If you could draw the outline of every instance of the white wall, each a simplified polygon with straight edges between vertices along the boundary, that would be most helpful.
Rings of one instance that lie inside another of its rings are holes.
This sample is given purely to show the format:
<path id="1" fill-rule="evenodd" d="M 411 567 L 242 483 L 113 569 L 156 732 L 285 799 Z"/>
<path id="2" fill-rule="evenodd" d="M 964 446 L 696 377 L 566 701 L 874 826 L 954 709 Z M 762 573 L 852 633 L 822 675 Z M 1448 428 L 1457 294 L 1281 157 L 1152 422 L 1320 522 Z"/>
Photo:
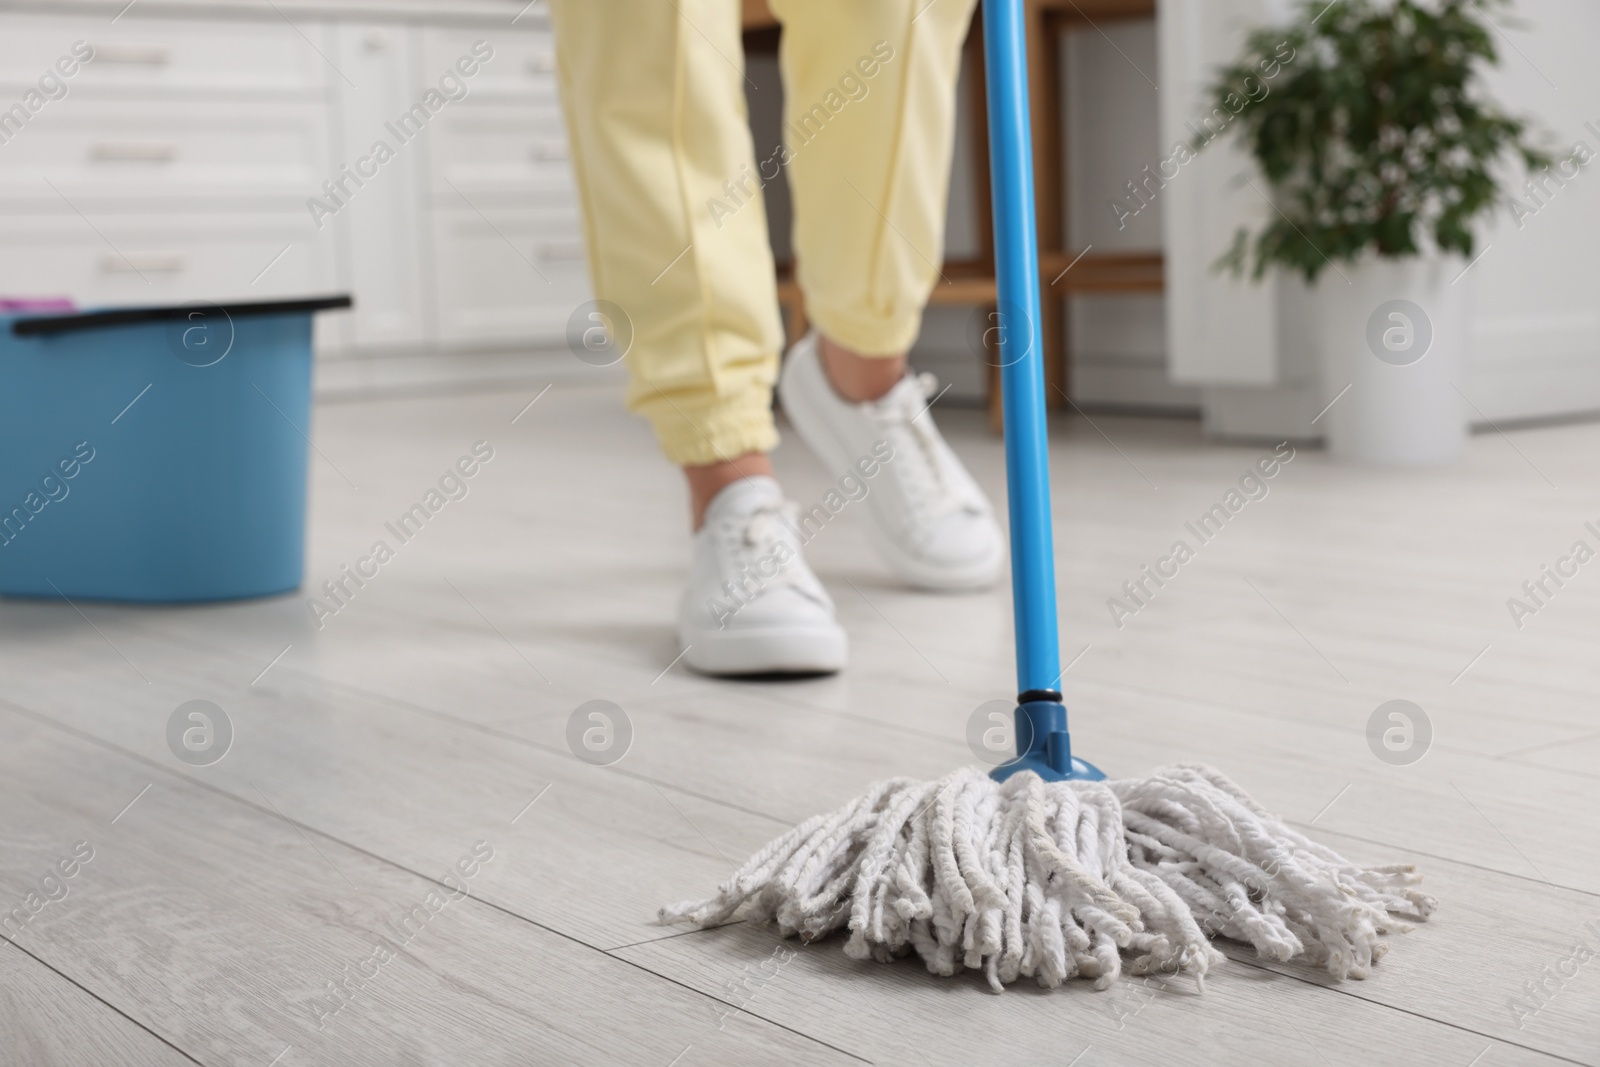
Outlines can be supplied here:
<path id="1" fill-rule="evenodd" d="M 1154 20 L 1127 20 L 1067 31 L 1063 35 L 1062 93 L 1065 104 L 1064 170 L 1067 196 L 1065 245 L 1075 253 L 1092 246 L 1092 254 L 1161 251 L 1164 200 L 1160 195 L 1136 213 L 1112 210 L 1111 201 L 1127 196 L 1126 185 L 1163 156 L 1159 126 L 1157 33 Z M 1199 400 L 1198 390 L 1173 384 L 1167 370 L 1165 300 L 1161 294 L 1078 295 L 1069 301 L 1067 323 L 1074 400 L 1095 406 L 1196 410 Z"/>
<path id="2" fill-rule="evenodd" d="M 1520 227 L 1505 215 L 1483 234 L 1487 251 L 1461 284 L 1472 283 L 1468 389 L 1471 399 L 1493 420 L 1600 409 L 1600 283 L 1595 270 L 1596 246 L 1600 239 L 1600 160 L 1599 156 L 1565 187 L 1557 190 Z M 1600 128 L 1600 67 L 1595 54 L 1600 44 L 1600 7 L 1591 0 L 1521 0 L 1516 11 L 1527 30 L 1508 29 L 1498 38 L 1502 66 L 1487 80 L 1491 90 L 1511 112 L 1534 116 L 1562 157 L 1580 140 L 1600 154 L 1600 135 L 1584 127 L 1589 122 Z M 1538 205 L 1524 194 L 1520 198 L 1532 209 Z"/>

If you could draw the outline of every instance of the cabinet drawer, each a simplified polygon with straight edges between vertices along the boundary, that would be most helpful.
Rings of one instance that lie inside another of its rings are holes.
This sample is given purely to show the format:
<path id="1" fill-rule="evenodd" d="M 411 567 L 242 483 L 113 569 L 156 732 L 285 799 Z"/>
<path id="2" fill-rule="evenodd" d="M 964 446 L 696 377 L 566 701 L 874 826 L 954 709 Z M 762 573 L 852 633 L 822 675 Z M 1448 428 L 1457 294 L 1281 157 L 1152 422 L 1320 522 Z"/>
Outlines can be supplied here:
<path id="1" fill-rule="evenodd" d="M 92 227 L 76 216 L 61 218 L 0 216 L 0 295 L 68 295 L 83 306 L 128 305 L 286 296 L 325 291 L 335 287 L 330 243 L 311 241 L 302 213 L 240 214 L 191 214 L 179 216 L 139 215 L 94 215 Z"/>
<path id="2" fill-rule="evenodd" d="M 546 202 L 554 193 L 562 207 L 572 203 L 574 186 L 568 142 L 559 114 L 553 106 L 544 108 L 469 101 L 441 115 L 431 132 L 429 155 L 434 195 L 445 203 L 458 198 L 455 190 L 475 199 L 479 195 L 531 198 Z"/>
<path id="3" fill-rule="evenodd" d="M 188 206 L 198 197 L 282 197 L 286 206 L 317 194 L 327 175 L 326 111 L 313 103 L 182 103 L 158 110 L 126 103 L 86 99 L 36 117 L 0 151 L 0 202 L 23 200 L 63 207 L 51 184 L 76 205 L 80 200 L 168 200 Z"/>
<path id="4" fill-rule="evenodd" d="M 70 94 L 162 94 L 179 91 L 306 93 L 320 91 L 334 74 L 306 38 L 322 47 L 323 27 L 309 21 L 292 26 L 280 21 L 141 19 L 136 10 L 119 19 L 0 14 L 0 85 L 12 96 L 15 88 L 33 83 L 78 40 L 88 41 L 96 55 L 67 81 Z"/>
<path id="5" fill-rule="evenodd" d="M 437 208 L 433 215 L 436 291 L 440 337 L 445 344 L 530 343 L 562 343 L 568 317 L 578 305 L 591 297 L 580 227 L 575 210 L 487 211 L 488 221 L 470 208 Z"/>
<path id="6" fill-rule="evenodd" d="M 432 27 L 424 30 L 423 37 L 421 77 L 427 87 L 436 84 L 440 75 L 463 57 L 470 57 L 475 43 L 483 40 L 493 49 L 492 58 L 479 63 L 477 73 L 468 80 L 470 92 L 469 98 L 557 103 L 557 89 L 553 37 L 547 29 L 512 30 Z"/>

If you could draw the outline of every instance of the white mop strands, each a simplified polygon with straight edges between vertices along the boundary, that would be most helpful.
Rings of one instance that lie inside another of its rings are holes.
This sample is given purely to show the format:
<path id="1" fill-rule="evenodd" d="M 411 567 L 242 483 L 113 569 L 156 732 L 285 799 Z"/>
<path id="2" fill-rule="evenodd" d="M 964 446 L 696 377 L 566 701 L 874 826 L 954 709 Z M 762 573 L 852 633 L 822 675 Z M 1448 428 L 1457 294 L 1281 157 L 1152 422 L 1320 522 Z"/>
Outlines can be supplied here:
<path id="1" fill-rule="evenodd" d="M 708 900 L 662 908 L 659 921 L 713 926 L 737 917 L 777 923 L 782 934 L 811 941 L 847 927 L 846 955 L 887 961 L 915 952 L 935 975 L 952 975 L 964 967 L 982 970 L 995 991 L 1023 976 L 1050 988 L 1077 976 L 1105 989 L 1123 972 L 1188 974 L 1198 981 L 1223 958 L 1208 940 L 1213 934 L 1252 944 L 1260 957 L 1283 962 L 1302 956 L 1339 978 L 1362 978 L 1388 947 L 1382 936 L 1427 918 L 1436 902 L 1413 887 L 1422 880 L 1410 864 L 1363 869 L 1284 825 L 1216 770 L 1183 764 L 1135 780 L 1047 783 L 1028 771 L 1000 783 L 969 767 L 932 783 L 900 778 L 875 784 L 864 796 L 831 813 L 812 818 L 762 848 Z"/>

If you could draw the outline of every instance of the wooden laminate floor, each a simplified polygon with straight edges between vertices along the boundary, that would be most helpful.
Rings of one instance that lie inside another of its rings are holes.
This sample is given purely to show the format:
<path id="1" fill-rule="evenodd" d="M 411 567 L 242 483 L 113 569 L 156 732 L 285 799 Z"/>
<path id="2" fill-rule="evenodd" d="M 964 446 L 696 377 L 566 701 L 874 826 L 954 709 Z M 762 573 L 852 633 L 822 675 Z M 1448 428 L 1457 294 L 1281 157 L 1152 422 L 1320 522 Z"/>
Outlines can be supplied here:
<path id="1" fill-rule="evenodd" d="M 713 1064 L 1419 1064 L 1466 1067 L 1600 1062 L 1600 563 L 1585 563 L 1517 626 L 1506 604 L 1581 539 L 1600 549 L 1600 424 L 1476 436 L 1458 467 L 1426 473 L 1349 469 L 1303 449 L 1204 545 L 1187 529 L 1272 448 L 1207 444 L 1191 422 L 1079 416 L 1055 426 L 1053 459 L 1065 678 L 1077 749 L 1116 776 L 1190 759 L 1214 763 L 1303 830 L 1365 862 L 1416 861 L 1441 904 L 1435 920 L 1399 939 L 1368 981 L 1335 984 L 1311 968 L 1260 964 L 1237 945 L 1202 994 L 1186 983 L 989 992 L 981 981 L 844 959 L 837 941 L 799 947 L 748 923 L 696 933 L 652 925 L 657 905 L 705 893 L 772 834 L 890 774 L 937 775 L 968 760 L 966 720 L 979 703 L 1013 694 L 1008 591 L 936 597 L 900 589 L 871 555 L 858 505 L 848 505 L 807 550 L 851 634 L 853 664 L 839 677 L 783 683 L 711 681 L 674 664 L 673 611 L 687 556 L 680 483 L 612 388 L 557 384 L 529 408 L 532 392 L 326 405 L 316 412 L 306 588 L 297 596 L 191 608 L 5 601 L 0 611 L 0 915 L 15 914 L 0 950 L 0 1060 L 7 1064 L 616 1064 L 679 1067 Z M 233 730 L 226 756 L 205 766 L 179 761 L 168 741 L 174 709 L 196 699 L 221 706 Z M 1421 706 L 1432 727 L 1424 758 L 1404 765 L 1380 760 L 1367 740 L 1372 713 L 1395 698 Z M 606 766 L 579 761 L 567 741 L 574 708 L 600 698 L 626 713 L 627 753 Z M 494 457 L 406 544 L 386 529 L 481 440 Z M 941 424 L 993 495 L 1002 499 L 1001 451 L 976 412 L 948 411 Z M 1197 554 L 1119 628 L 1106 604 L 1182 538 Z M 306 599 L 384 539 L 397 551 L 336 613 L 315 619 Z M 826 474 L 791 440 L 777 455 L 790 495 L 809 506 L 828 491 Z"/>

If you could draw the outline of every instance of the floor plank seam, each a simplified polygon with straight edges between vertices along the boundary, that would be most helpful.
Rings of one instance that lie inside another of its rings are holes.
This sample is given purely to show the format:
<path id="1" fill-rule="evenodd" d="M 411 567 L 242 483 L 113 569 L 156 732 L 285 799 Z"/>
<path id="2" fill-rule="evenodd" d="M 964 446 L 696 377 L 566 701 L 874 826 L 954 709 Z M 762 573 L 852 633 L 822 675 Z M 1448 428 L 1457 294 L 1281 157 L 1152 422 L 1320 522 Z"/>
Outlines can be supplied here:
<path id="1" fill-rule="evenodd" d="M 1488 1034 L 1457 1023 L 1431 1016 L 1416 1010 L 1375 1000 L 1362 995 L 1348 983 L 1321 982 L 1277 968 L 1241 955 L 1233 942 L 1227 942 L 1223 948 L 1228 959 L 1233 962 L 1360 1001 L 1370 1006 L 1387 1009 L 1442 1025 L 1459 1032 L 1471 1034 L 1496 1044 L 1508 1046 L 1582 1067 L 1596 1067 L 1597 1061 L 1577 1060 L 1567 1056 Z"/>
<path id="2" fill-rule="evenodd" d="M 310 673 L 286 664 L 279 669 L 316 684 L 347 691 L 375 703 L 421 715 L 442 723 L 469 729 L 486 736 L 520 745 L 550 755 L 565 758 L 570 756 L 569 750 L 543 744 L 526 737 L 473 721 L 347 682 Z M 612 765 L 608 770 L 635 781 L 664 788 L 737 812 L 772 822 L 783 828 L 793 826 L 793 820 L 686 788 L 677 784 Z M 175 635 L 163 634 L 179 643 L 206 650 L 244 663 L 246 659 L 242 655 Z"/>
<path id="3" fill-rule="evenodd" d="M 560 756 L 562 751 L 521 737 L 401 699 L 374 692 L 357 685 L 312 674 L 291 666 L 285 669 L 316 683 L 344 689 L 377 702 L 401 708 L 444 722 L 467 727 L 497 738 L 523 744 L 549 754 Z M 1405 845 L 1345 834 L 1349 838 L 1373 845 L 1458 864 L 1491 873 L 1497 873 L 1589 896 L 1600 896 L 1596 891 L 1548 882 L 1527 876 L 1420 851 Z M 741 813 L 766 819 L 786 828 L 794 824 L 790 820 L 633 772 L 613 768 L 623 775 L 645 783 L 672 789 L 676 792 Z M 1208 699 L 1184 698 L 1154 690 L 1103 681 L 1101 683 L 1175 699 L 1191 699 L 1203 704 L 1263 715 L 1268 713 Z M 165 634 L 181 643 L 225 655 L 243 662 L 244 657 L 224 649 L 217 649 L 205 643 Z M 1286 823 L 1308 830 L 1317 829 L 1300 820 L 1284 819 Z M 916 731 L 905 731 L 888 724 L 879 724 L 898 732 L 916 734 Z M 1339 831 L 1325 830 L 1331 834 Z"/>
<path id="4" fill-rule="evenodd" d="M 150 1035 L 180 1055 L 201 1067 L 208 1067 L 203 1062 L 140 1020 L 123 1010 L 34 952 L 17 943 L 13 937 L 5 938 L 13 947 L 108 1009 Z"/>
<path id="5" fill-rule="evenodd" d="M 399 698 L 372 691 L 358 685 L 314 674 L 286 665 L 285 670 L 313 683 L 345 690 L 375 702 L 394 707 L 452 725 L 468 728 L 485 735 L 525 746 L 550 755 L 562 756 L 564 751 L 523 737 Z M 1348 838 L 1378 847 L 1388 848 L 1492 873 L 1496 873 L 1588 896 L 1600 896 L 1600 892 L 1545 881 L 1528 876 L 1421 851 L 1408 846 L 1345 833 Z M 682 787 L 674 783 L 614 767 L 616 772 L 637 781 L 665 788 L 731 810 L 770 821 L 784 827 L 792 825 L 791 820 Z M 245 664 L 245 656 L 186 636 L 156 631 L 163 638 L 176 644 L 203 650 Z M 1181 698 L 1163 691 L 1094 679 L 1102 684 L 1172 699 L 1196 699 L 1199 703 L 1262 715 L 1269 713 L 1208 699 Z M 1286 823 L 1308 830 L 1315 829 L 1301 820 L 1285 819 Z M 1314 828 L 1329 833 L 1340 833 L 1324 828 Z"/>
<path id="6" fill-rule="evenodd" d="M 1377 847 L 1394 849 L 1412 855 L 1436 860 L 1470 869 L 1568 892 L 1588 897 L 1600 897 L 1600 891 L 1556 883 L 1528 875 L 1486 866 L 1409 847 L 1396 845 L 1346 832 L 1315 826 L 1302 820 L 1284 819 L 1285 823 L 1308 832 L 1313 831 L 1341 837 Z"/>
<path id="7" fill-rule="evenodd" d="M 518 741 L 540 750 L 560 755 L 561 750 L 420 705 L 375 692 L 354 684 L 326 678 L 288 665 L 284 669 L 317 683 L 342 687 L 381 702 L 389 703 L 444 721 L 473 727 L 500 738 Z M 1130 693 L 1218 708 L 1269 720 L 1281 725 L 1284 720 L 1281 713 L 1230 701 L 1175 692 L 1092 675 L 1082 675 L 1086 681 Z M 794 707 L 846 721 L 863 722 L 893 733 L 936 740 L 947 740 L 943 736 L 896 723 L 829 709 L 781 694 L 761 692 L 765 696 Z M 1589 772 L 1439 744 L 1440 751 L 1477 759 L 1506 760 L 1538 770 L 1559 773 L 1567 777 L 1600 781 L 1600 772 Z M 242 655 L 181 635 L 162 630 L 144 629 L 145 634 L 158 633 L 167 640 L 200 648 L 244 662 Z M 679 792 L 786 825 L 788 821 L 758 810 L 745 808 L 720 799 L 675 787 Z M 1360 736 L 1362 731 L 1324 723 L 1295 720 L 1295 725 L 1316 727 L 1345 737 Z M 645 707 L 682 698 L 670 696 L 652 699 L 637 706 Z M 620 770 L 623 774 L 656 784 L 664 783 Z M 749 686 L 738 686 L 743 691 L 749 691 Z"/>
<path id="8" fill-rule="evenodd" d="M 730 1008 L 736 1013 L 746 1015 L 860 1062 L 869 1064 L 874 1061 L 834 1045 L 824 1040 L 762 1015 L 749 1011 L 745 1005 L 736 1005 L 718 996 L 695 988 L 680 980 L 656 971 L 644 965 L 617 955 L 613 952 L 601 950 L 606 955 L 620 962 L 627 964 L 655 977 Z"/>
<path id="9" fill-rule="evenodd" d="M 437 887 L 449 890 L 448 886 L 403 864 L 319 828 L 287 817 L 219 787 L 189 777 L 111 742 L 18 705 L 0 696 L 0 704 L 41 724 L 57 728 L 82 740 L 159 771 L 188 785 L 199 788 L 268 817 L 288 822 L 297 828 Z M 565 940 L 684 989 L 692 994 L 723 1005 L 863 1063 L 871 1061 L 813 1036 L 753 1012 L 619 955 L 612 951 L 515 911 L 505 906 L 469 893 L 466 899 Z M 79 988 L 85 987 L 41 958 L 42 963 Z M 144 1029 L 150 1028 L 129 1017 Z M 98 1000 L 104 999 L 84 989 Z M 186 1058 L 195 1059 L 184 1051 Z"/>
<path id="10" fill-rule="evenodd" d="M 946 733 L 923 730 L 863 715 L 826 708 L 809 701 L 798 699 L 776 691 L 770 692 L 762 690 L 760 696 L 796 709 L 828 716 L 834 719 L 862 724 L 907 736 L 949 744 L 953 751 L 960 752 L 963 746 Z"/>
<path id="11" fill-rule="evenodd" d="M 1213 698 L 1182 694 L 1121 681 L 1115 681 L 1087 674 L 1082 676 L 1084 680 L 1111 688 L 1142 695 L 1218 708 L 1269 720 L 1282 726 L 1286 720 L 1283 713 Z M 1478 759 L 1515 762 L 1533 769 L 1560 773 L 1568 777 L 1600 781 L 1600 772 L 1588 772 L 1539 763 L 1501 754 L 1488 754 L 1475 750 L 1440 744 L 1435 740 L 1434 747 L 1441 751 Z M 1346 737 L 1364 736 L 1363 730 L 1310 721 L 1296 719 L 1291 721 L 1295 727 L 1311 727 L 1327 730 Z M 1554 745 L 1571 743 L 1569 739 L 1549 744 Z"/>
<path id="12" fill-rule="evenodd" d="M 608 948 L 607 952 L 618 952 L 645 945 L 658 944 L 665 941 L 707 933 L 727 927 L 742 925 L 746 923 L 746 919 L 737 919 L 712 926 L 685 929 L 655 937 Z"/>

